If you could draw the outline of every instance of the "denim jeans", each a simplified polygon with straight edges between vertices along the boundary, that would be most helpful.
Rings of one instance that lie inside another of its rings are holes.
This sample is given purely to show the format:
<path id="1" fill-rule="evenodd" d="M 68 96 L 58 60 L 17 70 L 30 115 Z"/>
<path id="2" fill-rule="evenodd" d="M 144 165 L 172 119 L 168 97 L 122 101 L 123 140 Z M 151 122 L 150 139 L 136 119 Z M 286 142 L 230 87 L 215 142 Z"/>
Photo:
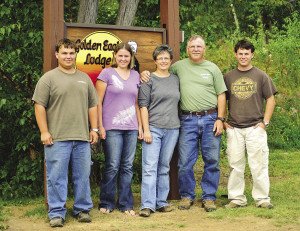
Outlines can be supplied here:
<path id="1" fill-rule="evenodd" d="M 105 168 L 101 182 L 100 187 L 100 201 L 99 208 L 106 208 L 112 210 L 116 207 L 121 211 L 129 210 L 133 208 L 133 197 L 131 187 L 132 178 L 133 174 L 133 162 L 135 154 L 138 132 L 137 130 L 107 130 L 106 133 L 106 138 L 104 143 L 105 161 Z M 117 188 L 117 182 L 118 184 L 118 197 L 117 204 L 115 207 L 115 196 Z"/>
<path id="2" fill-rule="evenodd" d="M 53 145 L 44 147 L 46 167 L 47 185 L 47 193 L 49 209 L 48 214 L 49 218 L 60 217 L 65 219 L 66 212 L 66 208 L 65 206 L 67 197 L 68 169 L 69 163 L 71 164 L 72 172 L 72 179 L 74 187 L 74 199 L 73 214 L 76 215 L 82 211 L 87 212 L 91 210 L 93 206 L 91 198 L 90 182 L 89 180 L 91 165 L 91 154 L 90 143 L 86 141 L 55 141 Z"/>
<path id="3" fill-rule="evenodd" d="M 179 133 L 179 129 L 167 129 L 157 128 L 150 125 L 150 129 L 152 137 L 152 143 L 143 142 L 142 151 L 142 177 L 141 200 L 141 209 L 145 208 L 149 208 L 153 211 L 160 208 L 168 205 L 167 198 L 169 191 L 169 172 L 170 166 L 169 166 L 173 153 L 176 144 L 178 140 Z"/>
<path id="4" fill-rule="evenodd" d="M 201 182 L 202 194 L 201 198 L 204 200 L 215 200 L 219 182 L 220 174 L 219 164 L 220 156 L 220 148 L 221 136 L 214 136 L 213 127 L 217 117 L 217 113 L 205 115 L 204 116 L 188 115 L 180 115 L 181 125 L 179 139 L 179 160 L 178 164 L 179 170 L 179 192 L 182 198 L 185 197 L 195 200 L 195 187 L 196 185 L 193 168 L 198 158 L 199 152 L 199 146 L 201 146 L 202 157 L 204 164 L 204 170 Z"/>

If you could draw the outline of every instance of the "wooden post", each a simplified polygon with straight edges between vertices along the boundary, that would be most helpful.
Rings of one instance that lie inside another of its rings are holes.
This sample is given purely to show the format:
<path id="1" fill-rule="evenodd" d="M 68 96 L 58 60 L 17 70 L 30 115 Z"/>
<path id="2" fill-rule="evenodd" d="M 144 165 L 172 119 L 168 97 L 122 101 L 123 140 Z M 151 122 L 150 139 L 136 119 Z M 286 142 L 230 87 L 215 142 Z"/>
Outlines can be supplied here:
<path id="1" fill-rule="evenodd" d="M 43 71 L 46 72 L 56 67 L 57 67 L 57 60 L 54 54 L 55 50 L 55 45 L 58 41 L 64 37 L 64 0 L 43 0 L 44 7 L 43 26 Z M 46 169 L 46 165 L 44 161 L 44 187 L 45 203 L 48 204 L 47 195 L 47 188 Z"/>
<path id="2" fill-rule="evenodd" d="M 174 56 L 173 61 L 175 62 L 179 60 L 180 58 L 180 47 L 181 37 L 179 29 L 179 0 L 160 0 L 160 21 L 161 27 L 166 28 L 167 30 L 167 42 L 172 48 L 174 52 Z"/>
<path id="3" fill-rule="evenodd" d="M 160 13 L 161 27 L 167 28 L 167 43 L 173 48 L 174 54 L 173 62 L 180 60 L 180 46 L 181 38 L 179 28 L 179 0 L 160 0 Z M 169 199 L 179 199 L 180 197 L 179 193 L 178 174 L 178 166 L 177 168 L 178 160 L 178 150 L 176 146 L 170 165 L 170 186 Z"/>
<path id="4" fill-rule="evenodd" d="M 44 51 L 43 56 L 44 61 L 43 68 L 44 72 L 48 71 L 56 67 L 57 67 L 57 61 L 54 54 L 55 50 L 55 45 L 58 41 L 64 37 L 64 0 L 44 0 L 44 17 L 43 25 L 44 29 L 43 40 L 43 47 Z"/>

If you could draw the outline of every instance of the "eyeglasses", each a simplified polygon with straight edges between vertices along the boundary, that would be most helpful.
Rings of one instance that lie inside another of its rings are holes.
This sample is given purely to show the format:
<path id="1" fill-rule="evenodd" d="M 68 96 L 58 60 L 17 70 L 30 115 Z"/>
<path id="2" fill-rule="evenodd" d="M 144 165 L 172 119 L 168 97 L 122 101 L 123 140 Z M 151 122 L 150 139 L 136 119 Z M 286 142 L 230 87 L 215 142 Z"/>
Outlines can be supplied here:
<path id="1" fill-rule="evenodd" d="M 156 60 L 160 61 L 165 61 L 163 60 L 168 61 L 171 59 L 167 57 L 161 57 L 156 59 Z"/>

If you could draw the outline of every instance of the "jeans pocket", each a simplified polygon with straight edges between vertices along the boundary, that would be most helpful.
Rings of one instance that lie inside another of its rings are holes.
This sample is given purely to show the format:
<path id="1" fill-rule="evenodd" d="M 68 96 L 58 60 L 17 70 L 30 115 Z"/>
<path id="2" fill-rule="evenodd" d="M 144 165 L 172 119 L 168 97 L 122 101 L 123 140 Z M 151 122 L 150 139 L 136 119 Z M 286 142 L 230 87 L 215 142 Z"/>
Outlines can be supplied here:
<path id="1" fill-rule="evenodd" d="M 188 115 L 180 115 L 180 123 L 184 122 L 193 116 L 190 114 L 186 114 Z"/>

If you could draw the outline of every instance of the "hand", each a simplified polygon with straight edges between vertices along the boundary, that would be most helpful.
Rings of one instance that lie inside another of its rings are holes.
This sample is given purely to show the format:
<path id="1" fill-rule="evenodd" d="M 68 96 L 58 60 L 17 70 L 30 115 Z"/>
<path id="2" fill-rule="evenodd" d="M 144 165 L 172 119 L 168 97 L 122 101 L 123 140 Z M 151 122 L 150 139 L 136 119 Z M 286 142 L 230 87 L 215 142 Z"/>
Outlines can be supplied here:
<path id="1" fill-rule="evenodd" d="M 216 120 L 214 124 L 214 126 L 213 130 L 215 134 L 215 136 L 218 136 L 222 134 L 223 130 L 223 122 L 220 120 Z"/>
<path id="2" fill-rule="evenodd" d="M 99 127 L 100 140 L 101 139 L 106 139 L 106 132 L 104 127 Z"/>
<path id="3" fill-rule="evenodd" d="M 233 129 L 233 127 L 226 122 L 225 123 L 224 121 L 223 126 L 226 131 L 229 127 L 229 129 Z"/>
<path id="4" fill-rule="evenodd" d="M 255 128 L 260 127 L 264 129 L 265 131 L 266 129 L 266 127 L 263 122 L 261 122 L 257 124 L 256 123 Z"/>
<path id="5" fill-rule="evenodd" d="M 144 141 L 147 143 L 151 143 L 152 141 L 152 136 L 150 131 L 144 131 Z"/>
<path id="6" fill-rule="evenodd" d="M 150 79 L 150 72 L 146 70 L 144 71 L 140 74 L 141 83 L 142 82 L 148 82 Z"/>
<path id="7" fill-rule="evenodd" d="M 90 137 L 90 143 L 93 144 L 97 143 L 98 139 L 98 133 L 95 131 L 90 131 L 89 135 Z"/>
<path id="8" fill-rule="evenodd" d="M 139 126 L 138 131 L 138 139 L 141 140 L 143 139 L 143 130 L 141 126 Z"/>
<path id="9" fill-rule="evenodd" d="M 41 141 L 43 144 L 44 145 L 53 145 L 53 140 L 51 134 L 48 132 L 44 132 L 42 133 L 41 134 Z"/>

